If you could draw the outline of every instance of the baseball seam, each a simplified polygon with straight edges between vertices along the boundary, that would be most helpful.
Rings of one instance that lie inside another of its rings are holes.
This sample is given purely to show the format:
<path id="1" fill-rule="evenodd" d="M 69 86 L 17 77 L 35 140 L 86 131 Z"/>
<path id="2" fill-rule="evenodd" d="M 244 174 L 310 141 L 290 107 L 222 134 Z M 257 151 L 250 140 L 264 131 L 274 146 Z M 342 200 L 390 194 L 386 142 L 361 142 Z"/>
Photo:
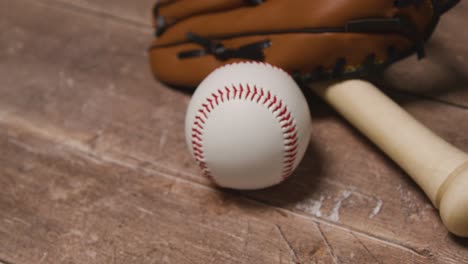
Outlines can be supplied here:
<path id="1" fill-rule="evenodd" d="M 191 136 L 192 150 L 195 158 L 204 175 L 211 180 L 216 183 L 216 179 L 213 176 L 207 164 L 205 153 L 203 146 L 203 137 L 205 126 L 211 113 L 220 105 L 229 101 L 236 100 L 244 100 L 260 104 L 266 107 L 276 118 L 282 130 L 284 151 L 283 156 L 283 168 L 281 176 L 284 179 L 288 178 L 292 173 L 297 156 L 298 146 L 298 133 L 295 119 L 285 103 L 269 91 L 262 88 L 257 88 L 257 86 L 243 85 L 239 84 L 238 86 L 232 85 L 231 87 L 225 86 L 224 89 L 219 89 L 206 98 L 198 110 L 192 125 Z"/>
<path id="2" fill-rule="evenodd" d="M 246 60 L 248 61 L 243 61 L 226 64 L 220 67 L 215 70 L 216 71 L 220 70 L 224 68 L 233 66 L 238 65 L 258 65 L 263 66 L 269 68 L 286 75 L 292 78 L 292 77 L 288 72 L 281 68 L 266 62 L 253 60 Z"/>

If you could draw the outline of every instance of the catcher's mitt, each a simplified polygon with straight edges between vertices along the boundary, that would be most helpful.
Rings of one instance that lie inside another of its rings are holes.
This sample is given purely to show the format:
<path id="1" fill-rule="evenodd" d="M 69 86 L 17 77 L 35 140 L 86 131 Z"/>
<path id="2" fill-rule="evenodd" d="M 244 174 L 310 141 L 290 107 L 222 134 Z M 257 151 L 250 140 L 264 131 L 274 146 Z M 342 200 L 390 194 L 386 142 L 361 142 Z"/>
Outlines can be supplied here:
<path id="1" fill-rule="evenodd" d="M 219 66 L 241 60 L 255 60 L 264 61 L 282 68 L 302 82 L 335 78 L 344 78 L 362 76 L 374 71 L 382 69 L 397 60 L 416 52 L 420 57 L 424 56 L 424 43 L 432 33 L 441 15 L 460 0 L 214 0 L 165 0 L 156 4 L 154 10 L 154 21 L 157 37 L 150 48 L 151 66 L 156 77 L 166 83 L 178 86 L 194 87 L 213 70 Z"/>

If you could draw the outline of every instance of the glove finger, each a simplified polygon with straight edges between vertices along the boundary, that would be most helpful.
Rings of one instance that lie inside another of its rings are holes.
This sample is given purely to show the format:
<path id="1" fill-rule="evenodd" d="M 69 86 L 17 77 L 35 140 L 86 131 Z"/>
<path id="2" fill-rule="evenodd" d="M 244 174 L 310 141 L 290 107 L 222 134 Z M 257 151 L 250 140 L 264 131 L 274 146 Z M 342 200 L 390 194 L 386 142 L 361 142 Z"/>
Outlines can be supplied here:
<path id="1" fill-rule="evenodd" d="M 251 5 L 250 1 L 244 0 L 181 0 L 169 1 L 158 2 L 155 6 L 153 11 L 155 20 L 154 24 L 157 30 L 161 30 L 174 24 L 182 21 L 190 17 L 212 13 L 221 12 Z"/>
<path id="2" fill-rule="evenodd" d="M 211 13 L 201 16 L 190 17 L 172 26 L 158 38 L 158 45 L 165 45 L 180 42 L 184 42 L 187 32 L 192 32 L 207 37 L 222 37 L 227 38 L 242 35 L 280 32 L 282 33 L 312 30 L 335 31 L 343 28 L 351 20 L 366 18 L 393 18 L 400 15 L 408 17 L 417 32 L 410 32 L 416 34 L 424 32 L 430 25 L 434 16 L 434 11 L 431 0 L 422 0 L 424 4 L 414 4 L 398 7 L 395 0 L 322 0 L 304 1 L 292 0 L 288 1 L 280 0 L 269 0 L 254 8 L 239 8 L 224 12 Z"/>
<path id="3" fill-rule="evenodd" d="M 446 12 L 452 8 L 460 2 L 460 0 L 437 0 L 437 5 L 439 9 L 438 11 L 442 14 Z"/>
<path id="4" fill-rule="evenodd" d="M 264 50 L 265 62 L 278 66 L 290 73 L 299 73 L 308 78 L 317 73 L 317 69 L 321 69 L 320 74 L 328 74 L 330 78 L 335 78 L 357 76 L 363 75 L 365 70 L 379 69 L 384 67 L 391 62 L 407 54 L 411 51 L 413 43 L 408 39 L 398 34 L 374 34 L 329 33 L 325 34 L 286 34 L 267 36 L 273 45 Z M 195 87 L 213 70 L 225 64 L 236 62 L 242 59 L 219 60 L 211 55 L 182 59 L 178 58 L 178 54 L 185 51 L 200 49 L 200 46 L 191 43 L 183 44 L 150 50 L 151 66 L 156 78 L 171 85 L 190 87 Z M 254 36 L 252 37 L 244 37 L 222 41 L 226 48 L 234 48 L 264 40 L 266 36 Z M 373 58 L 370 65 L 368 58 Z"/>

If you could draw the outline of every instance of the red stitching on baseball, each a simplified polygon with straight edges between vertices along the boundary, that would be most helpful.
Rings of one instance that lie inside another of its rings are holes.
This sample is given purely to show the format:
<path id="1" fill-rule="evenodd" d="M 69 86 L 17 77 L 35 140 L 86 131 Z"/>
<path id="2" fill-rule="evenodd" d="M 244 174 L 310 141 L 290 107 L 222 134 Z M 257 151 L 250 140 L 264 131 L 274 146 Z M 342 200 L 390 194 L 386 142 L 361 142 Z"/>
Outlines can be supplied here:
<path id="1" fill-rule="evenodd" d="M 204 117 L 207 118 L 207 116 L 204 110 L 203 109 L 199 109 L 198 112 L 202 114 L 203 114 Z"/>
<path id="2" fill-rule="evenodd" d="M 198 129 L 194 128 L 192 128 L 192 132 L 193 132 L 199 135 L 203 135 L 202 134 Z"/>
<path id="3" fill-rule="evenodd" d="M 198 158 L 203 159 L 204 158 L 202 154 L 202 151 L 197 148 L 197 149 L 193 151 L 197 151 L 193 154 Z"/>
<path id="4" fill-rule="evenodd" d="M 205 128 L 197 121 L 195 121 L 194 124 L 196 127 L 202 130 Z"/>
<path id="5" fill-rule="evenodd" d="M 219 95 L 220 93 L 221 102 L 223 102 L 224 104 L 223 93 L 221 90 L 218 90 Z"/>
<path id="6" fill-rule="evenodd" d="M 237 94 L 237 88 L 233 85 L 232 87 L 234 91 L 233 99 L 234 98 L 236 98 Z"/>
<path id="7" fill-rule="evenodd" d="M 230 91 L 228 87 L 225 87 L 226 92 L 228 100 L 229 100 L 230 96 Z"/>
<path id="8" fill-rule="evenodd" d="M 296 139 L 295 139 L 291 141 L 286 144 L 286 146 L 293 146 L 297 144 L 298 140 Z"/>
<path id="9" fill-rule="evenodd" d="M 208 104 L 203 104 L 202 106 L 204 107 L 207 112 L 211 112 L 209 108 Z"/>
<path id="10" fill-rule="evenodd" d="M 250 86 L 247 84 L 247 92 L 245 98 L 248 99 L 248 97 L 251 92 Z"/>
<path id="11" fill-rule="evenodd" d="M 218 105 L 219 105 L 218 98 L 218 96 L 217 95 L 213 93 L 212 95 L 215 101 L 215 104 Z"/>
<path id="12" fill-rule="evenodd" d="M 199 109 L 192 126 L 192 149 L 196 160 L 204 175 L 216 183 L 215 179 L 211 174 L 205 160 L 203 146 L 203 136 L 204 126 L 209 118 L 209 114 L 222 102 L 228 101 L 236 99 L 241 100 L 247 100 L 253 102 L 260 103 L 270 110 L 277 120 L 282 130 L 283 136 L 283 143 L 284 147 L 282 176 L 284 179 L 290 176 L 293 170 L 294 164 L 297 158 L 298 142 L 295 120 L 286 105 L 276 95 L 272 95 L 270 91 L 264 92 L 264 88 L 259 88 L 255 85 L 253 89 L 248 85 L 244 88 L 240 83 L 238 87 L 234 85 L 230 88 L 226 86 L 223 92 L 220 88 L 202 103 Z M 247 92 L 243 98 L 244 89 Z"/>
<path id="13" fill-rule="evenodd" d="M 239 88 L 239 99 L 242 99 L 243 87 L 240 83 Z"/>
<path id="14" fill-rule="evenodd" d="M 202 144 L 196 141 L 195 137 L 194 140 L 192 142 L 193 145 L 199 148 L 202 148 Z"/>
<path id="15" fill-rule="evenodd" d="M 284 114 L 283 111 L 281 112 L 279 116 L 284 116 L 284 117 L 279 121 L 285 121 L 290 120 L 291 116 L 291 114 L 289 113 L 287 113 L 287 109 L 285 107 Z M 285 116 L 283 115 L 287 115 Z"/>
<path id="16" fill-rule="evenodd" d="M 295 128 L 296 127 L 292 127 L 290 128 L 286 131 L 283 133 L 289 133 L 287 134 L 294 132 Z"/>
<path id="17" fill-rule="evenodd" d="M 192 134 L 192 138 L 196 139 L 200 141 L 202 141 L 202 140 L 198 135 L 194 134 Z"/>
<path id="18" fill-rule="evenodd" d="M 275 112 L 279 110 L 279 109 L 283 107 L 282 101 L 279 101 L 279 103 L 273 110 L 273 112 Z"/>
<path id="19" fill-rule="evenodd" d="M 275 70 L 279 71 L 288 75 L 289 76 L 291 76 L 290 73 L 289 73 L 283 69 L 274 65 L 260 61 L 240 61 L 242 62 L 238 62 L 227 64 L 224 65 L 217 69 L 221 69 L 229 66 L 236 65 L 248 64 L 259 65 L 265 66 Z"/>
<path id="20" fill-rule="evenodd" d="M 271 108 L 271 106 L 277 103 L 277 97 L 275 96 L 273 96 L 273 100 L 272 101 L 268 106 L 268 108 Z"/>
<path id="21" fill-rule="evenodd" d="M 284 124 L 281 128 L 285 128 L 293 125 L 293 120 L 288 121 L 290 122 Z"/>
<path id="22" fill-rule="evenodd" d="M 258 93 L 258 91 L 256 85 L 254 85 L 254 88 L 252 96 L 250 99 L 252 102 L 253 100 L 253 99 Z"/>
<path id="23" fill-rule="evenodd" d="M 195 119 L 199 121 L 203 124 L 205 124 L 205 120 L 204 122 L 203 118 L 201 118 L 201 117 L 197 115 L 195 118 L 197 118 Z"/>
<path id="24" fill-rule="evenodd" d="M 270 99 L 271 101 L 271 95 L 270 91 L 268 91 L 267 95 L 263 103 L 263 104 L 267 105 L 266 104 Z"/>
<path id="25" fill-rule="evenodd" d="M 257 100 L 257 104 L 261 99 L 262 98 L 264 97 L 264 93 L 263 89 L 260 89 L 260 95 Z"/>

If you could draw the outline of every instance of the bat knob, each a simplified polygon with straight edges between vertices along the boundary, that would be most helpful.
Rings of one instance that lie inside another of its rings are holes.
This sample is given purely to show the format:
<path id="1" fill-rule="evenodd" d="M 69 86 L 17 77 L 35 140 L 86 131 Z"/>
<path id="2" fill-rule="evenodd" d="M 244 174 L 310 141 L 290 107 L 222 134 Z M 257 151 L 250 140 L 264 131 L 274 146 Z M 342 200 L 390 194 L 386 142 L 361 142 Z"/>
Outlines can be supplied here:
<path id="1" fill-rule="evenodd" d="M 450 232 L 461 237 L 468 237 L 468 162 L 467 162 L 449 176 L 440 189 L 438 197 L 439 197 L 440 205 L 439 209 L 442 220 Z"/>

